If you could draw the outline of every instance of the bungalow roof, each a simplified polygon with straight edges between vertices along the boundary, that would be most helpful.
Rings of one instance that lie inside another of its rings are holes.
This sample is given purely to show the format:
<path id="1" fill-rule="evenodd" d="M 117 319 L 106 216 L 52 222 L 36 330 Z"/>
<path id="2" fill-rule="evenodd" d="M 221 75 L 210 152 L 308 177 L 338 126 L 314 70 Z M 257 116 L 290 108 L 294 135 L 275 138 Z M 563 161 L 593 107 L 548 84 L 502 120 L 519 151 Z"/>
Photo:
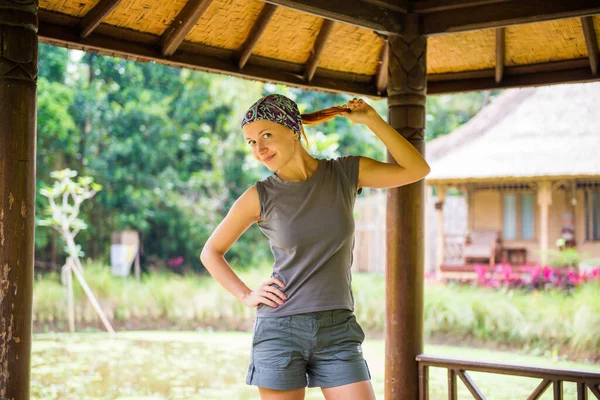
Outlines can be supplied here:
<path id="1" fill-rule="evenodd" d="M 600 83 L 587 83 L 535 88 L 511 89 L 503 93 L 468 122 L 449 134 L 429 142 L 426 155 L 432 170 L 426 180 L 428 184 L 462 181 L 514 180 L 526 178 L 553 177 L 585 177 L 600 176 Z"/>

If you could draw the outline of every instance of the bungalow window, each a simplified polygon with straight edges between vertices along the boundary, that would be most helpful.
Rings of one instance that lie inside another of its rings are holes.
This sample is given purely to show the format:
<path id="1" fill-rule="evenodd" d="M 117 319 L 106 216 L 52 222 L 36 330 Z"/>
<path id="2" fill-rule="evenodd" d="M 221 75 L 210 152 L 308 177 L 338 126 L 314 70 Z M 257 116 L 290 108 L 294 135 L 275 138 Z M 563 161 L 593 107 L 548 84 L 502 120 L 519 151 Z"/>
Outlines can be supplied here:
<path id="1" fill-rule="evenodd" d="M 525 193 L 517 194 L 503 194 L 503 240 L 515 240 L 520 239 L 525 240 L 530 239 L 534 239 L 534 195 Z"/>
<path id="2" fill-rule="evenodd" d="M 586 227 L 586 240 L 600 240 L 600 231 L 599 227 L 600 223 L 600 192 L 585 191 L 585 205 Z"/>

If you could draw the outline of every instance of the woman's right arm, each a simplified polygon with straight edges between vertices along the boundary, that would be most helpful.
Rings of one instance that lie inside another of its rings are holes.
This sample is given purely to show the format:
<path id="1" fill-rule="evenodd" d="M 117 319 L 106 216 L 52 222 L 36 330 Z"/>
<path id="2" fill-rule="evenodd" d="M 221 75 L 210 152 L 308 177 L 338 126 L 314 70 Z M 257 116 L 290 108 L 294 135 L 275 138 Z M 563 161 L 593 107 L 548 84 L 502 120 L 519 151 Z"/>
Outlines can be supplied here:
<path id="1" fill-rule="evenodd" d="M 276 284 L 282 287 L 286 286 L 274 277 L 264 281 L 256 291 L 251 290 L 235 273 L 224 257 L 227 252 L 245 231 L 254 223 L 260 220 L 260 204 L 256 186 L 252 186 L 243 193 L 234 203 L 225 217 L 208 239 L 201 253 L 200 258 L 203 264 L 209 272 L 223 287 L 249 307 L 255 307 L 261 303 L 274 307 L 278 304 L 282 304 L 286 297 L 284 293 L 269 285 Z"/>

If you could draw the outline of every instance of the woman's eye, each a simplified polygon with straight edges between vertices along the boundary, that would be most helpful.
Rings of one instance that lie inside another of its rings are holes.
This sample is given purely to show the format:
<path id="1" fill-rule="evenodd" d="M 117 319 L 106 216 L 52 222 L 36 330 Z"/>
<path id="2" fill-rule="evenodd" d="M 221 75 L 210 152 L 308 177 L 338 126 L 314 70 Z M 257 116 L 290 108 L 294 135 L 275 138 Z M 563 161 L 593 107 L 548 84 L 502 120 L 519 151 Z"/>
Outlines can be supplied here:
<path id="1" fill-rule="evenodd" d="M 266 133 L 262 136 L 266 138 L 268 137 L 270 137 L 273 136 L 269 133 Z"/>
<path id="2" fill-rule="evenodd" d="M 252 146 L 257 142 L 253 141 L 250 141 L 247 143 L 251 146 Z"/>

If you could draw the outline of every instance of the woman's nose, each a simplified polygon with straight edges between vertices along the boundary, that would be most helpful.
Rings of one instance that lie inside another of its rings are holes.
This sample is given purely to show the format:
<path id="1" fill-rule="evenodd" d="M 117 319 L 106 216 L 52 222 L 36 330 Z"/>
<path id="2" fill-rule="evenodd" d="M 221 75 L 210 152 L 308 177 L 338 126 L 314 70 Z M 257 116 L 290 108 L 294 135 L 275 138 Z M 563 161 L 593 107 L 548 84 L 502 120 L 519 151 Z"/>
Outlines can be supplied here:
<path id="1" fill-rule="evenodd" d="M 259 143 L 257 143 L 257 153 L 261 154 L 265 152 L 266 152 L 267 149 L 266 146 L 263 145 Z"/>

